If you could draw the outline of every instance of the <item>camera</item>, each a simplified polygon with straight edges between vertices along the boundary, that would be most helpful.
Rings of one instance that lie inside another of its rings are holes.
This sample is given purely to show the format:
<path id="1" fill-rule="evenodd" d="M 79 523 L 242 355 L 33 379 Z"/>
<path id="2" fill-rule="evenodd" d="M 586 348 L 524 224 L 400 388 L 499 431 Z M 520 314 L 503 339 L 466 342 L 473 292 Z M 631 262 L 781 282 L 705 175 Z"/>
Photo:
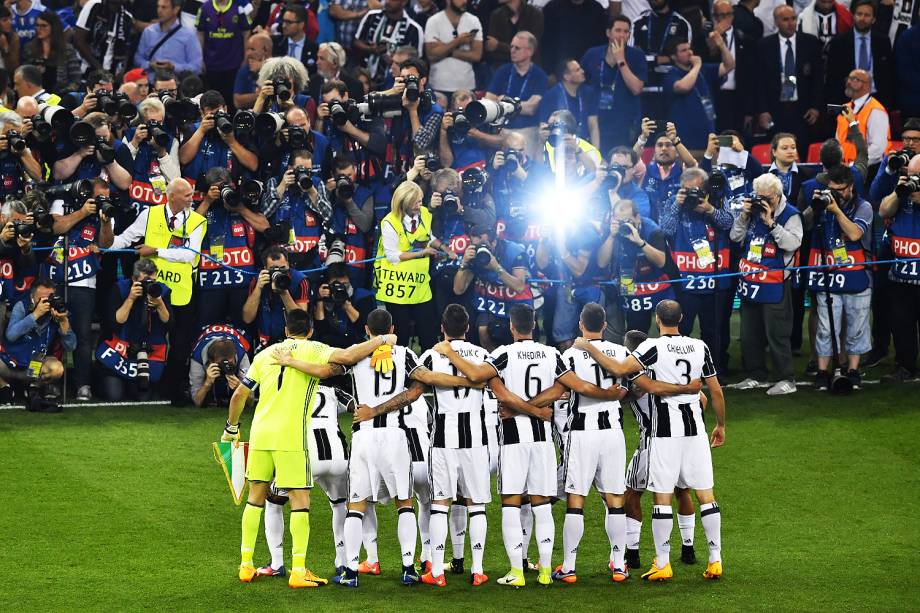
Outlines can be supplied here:
<path id="1" fill-rule="evenodd" d="M 47 203 L 41 202 L 35 205 L 32 211 L 32 215 L 35 227 L 41 230 L 49 230 L 52 228 L 54 221 Z"/>
<path id="2" fill-rule="evenodd" d="M 751 203 L 751 207 L 750 211 L 752 216 L 754 215 L 758 216 L 766 212 L 771 208 L 768 200 L 765 197 L 756 195 L 750 198 Z"/>
<path id="3" fill-rule="evenodd" d="M 87 179 L 81 179 L 71 182 L 58 185 L 48 186 L 43 189 L 44 193 L 48 200 L 62 199 L 77 203 L 81 203 L 93 197 L 93 185 L 91 180 Z"/>
<path id="4" fill-rule="evenodd" d="M 127 120 L 131 120 L 137 116 L 137 108 L 131 103 L 126 94 L 99 89 L 94 92 L 97 103 L 97 108 L 111 117 L 116 115 Z"/>
<path id="5" fill-rule="evenodd" d="M 28 119 L 31 121 L 32 127 L 32 132 L 36 140 L 43 142 L 47 141 L 51 137 L 54 130 L 52 124 L 44 120 L 40 114 L 37 114 Z"/>
<path id="6" fill-rule="evenodd" d="M 727 179 L 724 173 L 718 169 L 713 169 L 710 175 L 708 183 L 709 191 L 709 202 L 715 207 L 721 209 L 725 194 L 725 189 L 727 185 Z"/>
<path id="7" fill-rule="evenodd" d="M 289 146 L 293 149 L 302 149 L 308 146 L 307 132 L 303 127 L 297 126 L 287 126 L 285 129 L 285 137 Z"/>
<path id="8" fill-rule="evenodd" d="M 632 234 L 632 230 L 634 227 L 632 223 L 628 221 L 621 221 L 619 224 L 617 233 L 619 237 L 624 238 L 629 238 Z"/>
<path id="9" fill-rule="evenodd" d="M 289 84 L 288 80 L 282 77 L 278 77 L 273 80 L 271 84 L 274 86 L 274 95 L 281 101 L 287 101 L 291 99 L 293 94 Z"/>
<path id="10" fill-rule="evenodd" d="M 354 116 L 356 108 L 354 101 L 350 100 L 333 100 L 328 103 L 329 113 L 334 125 L 341 127 Z"/>
<path id="11" fill-rule="evenodd" d="M 835 202 L 834 192 L 829 189 L 824 189 L 822 190 L 815 190 L 813 193 L 811 205 L 812 210 L 815 216 L 820 216 L 831 203 Z"/>
<path id="12" fill-rule="evenodd" d="M 433 173 L 442 168 L 439 156 L 437 154 L 428 152 L 424 156 L 425 162 L 425 166 L 427 170 Z"/>
<path id="13" fill-rule="evenodd" d="M 328 245 L 325 263 L 327 265 L 335 263 L 344 262 L 345 258 L 345 242 L 343 237 L 338 235 L 327 235 L 326 240 L 326 244 Z"/>
<path id="14" fill-rule="evenodd" d="M 37 123 L 50 124 L 51 128 L 62 133 L 66 132 L 75 122 L 75 117 L 71 111 L 59 105 L 40 104 L 38 114 L 32 117 L 33 127 L 34 131 L 38 131 Z"/>
<path id="15" fill-rule="evenodd" d="M 902 198 L 917 192 L 920 191 L 920 174 L 916 174 L 908 176 L 907 181 L 896 186 L 895 192 L 897 196 Z"/>
<path id="16" fill-rule="evenodd" d="M 685 196 L 682 207 L 689 210 L 700 205 L 705 199 L 707 195 L 702 189 L 694 187 L 690 188 L 683 188 Z"/>
<path id="17" fill-rule="evenodd" d="M 194 121 L 198 115 L 198 107 L 196 103 L 189 99 L 183 98 L 178 99 L 172 96 L 169 92 L 162 91 L 157 94 L 165 109 L 167 117 L 179 122 Z"/>
<path id="18" fill-rule="evenodd" d="M 496 123 L 500 121 L 506 121 L 519 113 L 521 109 L 521 103 L 519 99 L 505 96 L 498 101 L 486 99 L 476 100 L 470 103 L 465 107 L 464 114 L 471 123 L 476 125 Z"/>
<path id="19" fill-rule="evenodd" d="M 404 78 L 406 99 L 411 102 L 418 101 L 420 96 L 420 88 L 419 77 L 415 75 L 409 75 Z"/>
<path id="20" fill-rule="evenodd" d="M 169 140 L 169 135 L 163 128 L 163 124 L 161 121 L 153 120 L 148 120 L 146 123 L 148 133 L 145 140 L 148 142 L 152 140 L 157 146 L 165 148 L 168 144 Z"/>
<path id="21" fill-rule="evenodd" d="M 111 219 L 118 208 L 109 196 L 100 195 L 95 197 L 94 200 L 97 207 L 97 211 L 102 215 L 103 215 L 107 218 Z"/>
<path id="22" fill-rule="evenodd" d="M 95 153 L 98 161 L 104 166 L 112 163 L 115 159 L 115 149 L 109 144 L 105 138 L 97 136 L 93 144 L 95 148 Z"/>
<path id="23" fill-rule="evenodd" d="M 340 281 L 333 281 L 328 284 L 330 295 L 326 300 L 333 302 L 335 306 L 340 306 L 349 299 L 348 290 L 348 286 Z"/>
<path id="24" fill-rule="evenodd" d="M 483 270 L 488 266 L 493 256 L 491 251 L 486 245 L 477 246 L 476 252 L 470 264 L 475 269 Z"/>
<path id="25" fill-rule="evenodd" d="M 78 121 L 70 127 L 69 132 L 70 140 L 75 146 L 80 147 L 90 144 L 95 137 L 95 128 L 85 121 Z"/>
<path id="26" fill-rule="evenodd" d="M 26 142 L 19 131 L 11 129 L 6 132 L 5 136 L 9 146 L 9 150 L 18 154 L 23 152 L 26 147 Z"/>
<path id="27" fill-rule="evenodd" d="M 312 169 L 298 164 L 294 169 L 295 182 L 301 190 L 305 192 L 309 190 L 313 185 L 312 179 L 313 175 Z"/>
<path id="28" fill-rule="evenodd" d="M 888 157 L 886 166 L 887 170 L 892 173 L 899 171 L 902 168 L 908 165 L 914 154 L 913 150 L 909 148 L 904 148 L 892 154 Z"/>
<path id="29" fill-rule="evenodd" d="M 34 232 L 34 226 L 31 224 L 23 220 L 14 220 L 12 223 L 14 233 L 17 238 L 22 237 L 20 238 L 32 239 Z"/>
<path id="30" fill-rule="evenodd" d="M 135 358 L 137 369 L 136 379 L 138 387 L 141 391 L 146 391 L 149 387 L 149 364 L 148 360 L 150 349 L 148 342 L 142 341 L 138 346 L 136 351 Z"/>
<path id="31" fill-rule="evenodd" d="M 235 208 L 243 204 L 251 208 L 258 203 L 262 193 L 262 186 L 259 181 L 251 179 L 241 181 L 238 189 L 234 189 L 230 184 L 223 184 L 220 188 L 220 199 L 226 207 Z"/>
<path id="32" fill-rule="evenodd" d="M 547 141 L 551 146 L 556 147 L 560 146 L 564 141 L 565 137 L 571 133 L 566 122 L 560 121 L 556 121 L 548 124 L 549 135 Z"/>
<path id="33" fill-rule="evenodd" d="M 217 363 L 221 376 L 225 377 L 229 375 L 234 375 L 236 372 L 236 365 L 229 360 L 225 359 Z"/>
<path id="34" fill-rule="evenodd" d="M 281 292 L 287 290 L 291 287 L 292 281 L 290 271 L 285 268 L 276 266 L 268 269 L 272 289 L 276 292 Z"/>
<path id="35" fill-rule="evenodd" d="M 255 126 L 256 115 L 252 111 L 246 110 L 237 110 L 233 118 L 233 126 L 235 131 L 244 134 L 249 134 L 254 130 Z"/>
<path id="36" fill-rule="evenodd" d="M 402 111 L 402 98 L 398 95 L 389 95 L 376 92 L 371 92 L 367 97 L 365 103 L 360 103 L 355 106 L 362 116 L 393 117 L 401 115 Z"/>
<path id="37" fill-rule="evenodd" d="M 508 173 L 515 173 L 519 167 L 523 166 L 523 161 L 521 152 L 514 150 L 504 150 L 504 167 Z"/>
<path id="38" fill-rule="evenodd" d="M 53 294 L 47 298 L 49 304 L 54 311 L 60 312 L 64 312 L 68 309 L 64 297 L 57 294 Z"/>
<path id="39" fill-rule="evenodd" d="M 218 111 L 213 114 L 213 119 L 215 123 L 215 127 L 221 134 L 229 134 L 233 132 L 233 123 L 228 113 L 224 111 Z"/>
<path id="40" fill-rule="evenodd" d="M 452 190 L 448 189 L 442 195 L 442 203 L 441 207 L 445 214 L 451 215 L 455 215 L 459 213 L 460 202 L 458 197 Z"/>
<path id="41" fill-rule="evenodd" d="M 259 137 L 268 140 L 273 139 L 283 128 L 285 124 L 284 116 L 280 113 L 274 112 L 264 112 L 255 117 L 254 124 L 254 131 Z"/>
<path id="42" fill-rule="evenodd" d="M 162 287 L 154 278 L 146 278 L 140 281 L 143 291 L 146 298 L 155 299 L 162 297 Z"/>
<path id="43" fill-rule="evenodd" d="M 355 185 L 349 177 L 344 175 L 337 175 L 335 178 L 335 190 L 337 199 L 346 200 L 353 198 L 355 191 Z"/>
<path id="44" fill-rule="evenodd" d="M 626 173 L 626 169 L 622 165 L 612 164 L 607 167 L 607 172 L 603 187 L 608 191 L 617 191 L 622 184 Z"/>
<path id="45" fill-rule="evenodd" d="M 453 125 L 448 129 L 452 136 L 459 137 L 465 136 L 473 126 L 467 116 L 462 112 L 450 112 L 446 114 L 453 118 Z"/>

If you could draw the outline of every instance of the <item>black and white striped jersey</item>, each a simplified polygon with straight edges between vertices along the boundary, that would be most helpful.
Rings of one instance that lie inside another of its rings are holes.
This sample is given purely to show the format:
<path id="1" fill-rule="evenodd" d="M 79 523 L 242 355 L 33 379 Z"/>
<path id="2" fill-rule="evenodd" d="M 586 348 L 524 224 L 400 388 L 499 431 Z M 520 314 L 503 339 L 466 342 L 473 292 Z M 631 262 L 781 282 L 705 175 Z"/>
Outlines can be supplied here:
<path id="1" fill-rule="evenodd" d="M 508 390 L 514 393 L 525 400 L 530 400 L 553 385 L 557 379 L 570 370 L 563 361 L 561 356 L 556 349 L 528 339 L 497 348 L 486 361 L 492 365 Z M 528 415 L 516 415 L 511 418 L 501 420 L 500 435 L 500 444 L 505 445 L 518 443 L 551 441 L 551 423 Z"/>
<path id="2" fill-rule="evenodd" d="M 352 377 L 356 403 L 374 407 L 387 401 L 406 390 L 411 382 L 411 374 L 419 365 L 417 357 L 412 350 L 402 346 L 397 345 L 392 348 L 393 369 L 387 373 L 376 372 L 371 365 L 370 357 L 366 357 L 352 367 L 350 371 Z M 393 411 L 353 426 L 353 431 L 374 428 L 401 428 L 405 426 L 402 411 Z"/>
<path id="3" fill-rule="evenodd" d="M 648 375 L 656 380 L 674 384 L 689 384 L 692 380 L 717 376 L 707 345 L 701 340 L 679 335 L 664 335 L 658 338 L 648 339 L 640 344 L 632 354 L 646 370 Z M 694 436 L 705 432 L 702 409 L 698 394 L 682 394 L 673 396 L 653 398 L 650 423 L 650 435 L 654 437 L 673 437 Z"/>
<path id="4" fill-rule="evenodd" d="M 334 459 L 335 454 L 333 450 L 339 448 L 331 443 L 336 437 L 340 440 L 342 448 L 345 452 L 345 459 L 348 455 L 346 439 L 340 429 L 338 418 L 339 414 L 346 411 L 353 398 L 345 392 L 336 388 L 321 385 L 317 388 L 310 418 L 310 428 L 313 433 L 316 455 L 319 460 L 329 460 Z"/>
<path id="5" fill-rule="evenodd" d="M 446 388 L 435 387 L 433 391 L 434 411 L 431 440 L 432 447 L 445 448 L 473 448 L 487 445 L 486 418 L 483 402 L 483 390 L 463 387 Z M 422 364 L 431 371 L 451 375 L 462 376 L 447 358 L 432 350 L 427 350 L 421 357 Z M 477 365 L 486 361 L 488 351 L 464 340 L 451 340 L 451 346 L 461 357 Z"/>
<path id="6" fill-rule="evenodd" d="M 423 395 L 414 402 L 400 410 L 410 450 L 410 454 L 413 462 L 425 461 L 425 454 L 423 448 L 429 448 L 428 440 L 430 427 L 430 407 Z"/>
<path id="7" fill-rule="evenodd" d="M 600 400 L 580 395 L 573 391 L 570 396 L 568 429 L 577 431 L 584 430 L 602 430 L 614 428 L 622 429 L 622 408 L 618 400 Z M 588 352 L 572 347 L 563 354 L 563 359 L 569 367 L 581 379 L 595 384 L 599 387 L 607 388 L 616 383 L 616 377 L 602 368 Z M 599 350 L 609 357 L 619 360 L 625 359 L 629 354 L 625 347 L 602 339 L 590 340 Z"/>

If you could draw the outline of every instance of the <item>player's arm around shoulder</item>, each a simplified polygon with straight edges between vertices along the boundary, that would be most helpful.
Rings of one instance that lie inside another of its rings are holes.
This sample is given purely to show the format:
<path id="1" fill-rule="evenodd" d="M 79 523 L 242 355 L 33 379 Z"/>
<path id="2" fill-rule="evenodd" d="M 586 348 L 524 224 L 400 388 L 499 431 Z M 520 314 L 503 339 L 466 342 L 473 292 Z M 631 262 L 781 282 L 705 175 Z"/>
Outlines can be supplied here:
<path id="1" fill-rule="evenodd" d="M 643 364 L 633 355 L 629 355 L 623 360 L 619 360 L 611 357 L 602 352 L 600 348 L 583 337 L 575 338 L 573 348 L 587 352 L 602 368 L 617 377 L 622 377 L 630 375 L 643 370 Z"/>
<path id="2" fill-rule="evenodd" d="M 705 382 L 711 398 L 710 403 L 715 414 L 717 422 L 711 434 L 710 443 L 713 448 L 721 446 L 725 443 L 725 414 L 726 412 L 724 394 L 717 377 L 713 375 L 704 377 Z M 704 408 L 707 404 L 703 404 Z"/>
<path id="3" fill-rule="evenodd" d="M 335 363 L 328 360 L 337 350 L 320 343 L 313 343 L 306 350 L 296 352 L 280 347 L 272 349 L 270 364 L 292 368 L 307 375 L 322 379 L 344 374 L 345 370 L 341 364 Z"/>
<path id="4" fill-rule="evenodd" d="M 701 393 L 702 383 L 699 379 L 692 380 L 689 384 L 673 384 L 653 379 L 643 373 L 630 380 L 637 386 L 645 392 L 658 396 L 669 396 Z"/>
<path id="5" fill-rule="evenodd" d="M 437 343 L 432 350 L 448 358 L 453 366 L 455 366 L 471 383 L 485 383 L 498 374 L 498 368 L 491 363 L 494 360 L 488 359 L 484 363 L 477 364 L 460 356 L 451 345 L 447 340 Z M 452 384 L 447 387 L 455 386 L 458 384 Z"/>
<path id="6" fill-rule="evenodd" d="M 552 406 L 542 407 L 537 407 L 526 401 L 511 391 L 507 389 L 500 377 L 496 376 L 489 381 L 489 385 L 499 403 L 499 416 L 503 419 L 511 417 L 516 413 L 529 415 L 545 421 L 551 420 L 553 415 L 553 410 Z"/>
<path id="7" fill-rule="evenodd" d="M 399 410 L 411 404 L 420 398 L 424 389 L 424 384 L 418 381 L 413 380 L 408 388 L 381 404 L 373 407 L 362 404 L 355 409 L 354 418 L 354 422 L 357 423 L 370 420 L 380 415 Z"/>
<path id="8" fill-rule="evenodd" d="M 397 343 L 397 338 L 395 334 L 384 334 L 360 343 L 355 344 L 345 349 L 334 349 L 328 357 L 328 362 L 339 364 L 345 366 L 351 366 L 356 364 L 363 359 L 368 357 L 383 345 L 387 345 L 391 347 Z"/>

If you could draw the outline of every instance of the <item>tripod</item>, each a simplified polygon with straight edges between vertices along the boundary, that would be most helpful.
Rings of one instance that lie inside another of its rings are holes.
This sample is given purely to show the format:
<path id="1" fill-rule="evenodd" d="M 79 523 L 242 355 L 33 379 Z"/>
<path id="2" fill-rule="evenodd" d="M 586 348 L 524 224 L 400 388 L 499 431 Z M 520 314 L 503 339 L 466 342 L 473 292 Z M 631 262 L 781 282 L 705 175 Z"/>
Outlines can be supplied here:
<path id="1" fill-rule="evenodd" d="M 839 353 L 838 338 L 833 313 L 833 295 L 830 290 L 831 278 L 832 273 L 840 267 L 828 267 L 824 281 L 824 293 L 830 331 L 832 354 L 832 362 L 831 379 L 827 390 L 833 395 L 846 395 L 852 392 L 853 386 L 852 382 L 849 378 L 842 374 L 839 365 Z M 821 252 L 822 264 L 828 261 L 828 253 L 826 237 L 824 231 L 824 215 L 823 210 L 818 218 L 815 230 L 818 237 L 821 241 Z"/>

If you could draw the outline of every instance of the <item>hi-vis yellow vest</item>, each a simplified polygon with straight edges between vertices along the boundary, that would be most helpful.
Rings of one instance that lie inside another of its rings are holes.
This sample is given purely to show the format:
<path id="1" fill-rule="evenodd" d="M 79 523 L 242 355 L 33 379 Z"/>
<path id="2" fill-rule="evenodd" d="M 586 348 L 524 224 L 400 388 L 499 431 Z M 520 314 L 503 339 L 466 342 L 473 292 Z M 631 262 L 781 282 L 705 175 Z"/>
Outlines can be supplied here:
<path id="1" fill-rule="evenodd" d="M 378 243 L 375 265 L 375 279 L 376 299 L 382 302 L 401 304 L 418 304 L 428 302 L 432 297 L 429 270 L 430 258 L 426 257 L 402 261 L 395 265 L 391 263 L 384 257 L 382 237 Z M 391 225 L 397 233 L 399 240 L 398 249 L 404 252 L 411 251 L 416 240 L 427 244 L 430 239 L 432 214 L 424 205 L 420 210 L 420 222 L 414 233 L 407 233 L 399 216 L 391 211 L 381 222 L 381 229 L 385 223 Z"/>
<path id="2" fill-rule="evenodd" d="M 206 219 L 195 211 L 190 211 L 186 223 L 179 225 L 171 231 L 168 226 L 168 216 L 165 205 L 149 207 L 148 217 L 144 241 L 146 245 L 157 248 L 181 247 L 187 245 L 189 237 L 199 226 L 204 225 L 206 230 Z M 200 258 L 196 255 L 193 263 L 172 262 L 156 256 L 152 257 L 158 268 L 157 278 L 171 289 L 171 304 L 175 306 L 184 306 L 190 302 L 194 285 L 194 274 Z"/>

